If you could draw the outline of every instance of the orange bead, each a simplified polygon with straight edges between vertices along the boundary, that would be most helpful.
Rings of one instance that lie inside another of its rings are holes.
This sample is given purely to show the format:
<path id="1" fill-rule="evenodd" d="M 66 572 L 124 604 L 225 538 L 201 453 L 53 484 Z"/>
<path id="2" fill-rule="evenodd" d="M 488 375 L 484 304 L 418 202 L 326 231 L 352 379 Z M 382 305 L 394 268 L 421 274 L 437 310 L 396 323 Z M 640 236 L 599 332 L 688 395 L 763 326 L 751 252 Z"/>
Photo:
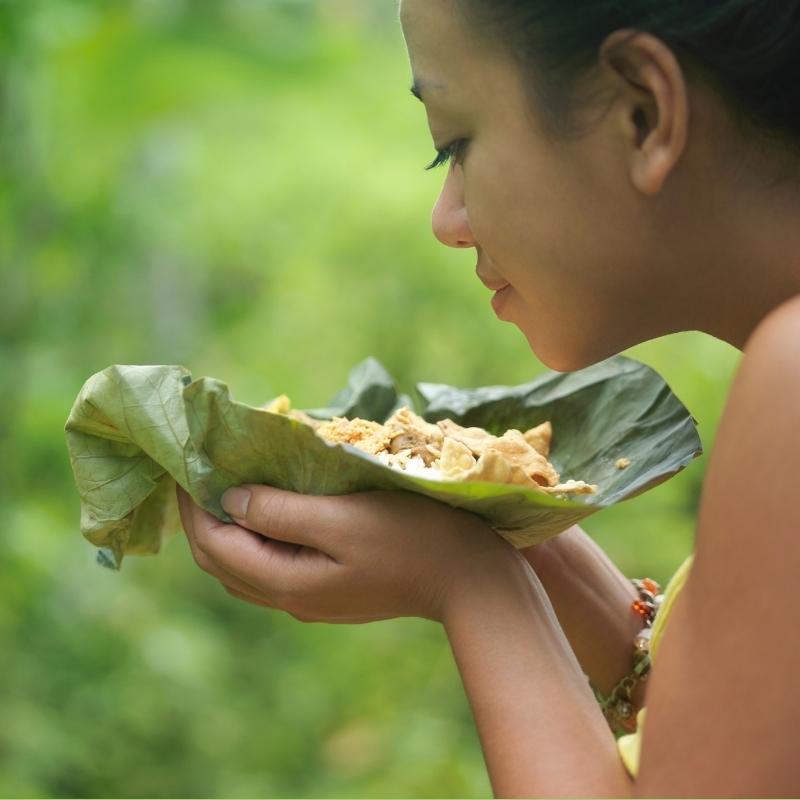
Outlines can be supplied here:
<path id="1" fill-rule="evenodd" d="M 632 607 L 634 611 L 645 617 L 649 615 L 651 610 L 649 606 L 641 601 L 637 600 L 632 603 Z"/>
<path id="2" fill-rule="evenodd" d="M 643 578 L 642 581 L 643 586 L 654 595 L 660 593 L 660 587 L 658 583 L 653 580 L 649 578 Z"/>

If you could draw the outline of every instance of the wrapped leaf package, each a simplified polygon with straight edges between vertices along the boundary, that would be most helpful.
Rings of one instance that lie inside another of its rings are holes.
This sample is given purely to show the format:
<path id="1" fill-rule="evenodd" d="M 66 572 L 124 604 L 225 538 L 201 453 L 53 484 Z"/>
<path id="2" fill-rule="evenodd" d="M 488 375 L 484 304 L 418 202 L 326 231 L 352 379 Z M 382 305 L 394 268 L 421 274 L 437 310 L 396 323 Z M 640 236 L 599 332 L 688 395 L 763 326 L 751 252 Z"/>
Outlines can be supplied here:
<path id="1" fill-rule="evenodd" d="M 118 569 L 125 555 L 158 553 L 165 536 L 180 530 L 174 489 L 176 481 L 203 507 L 224 521 L 231 521 L 218 502 L 227 488 L 245 483 L 264 484 L 307 494 L 339 494 L 376 489 L 412 491 L 476 513 L 517 548 L 534 544 L 558 533 L 597 510 L 644 491 L 680 470 L 702 451 L 694 420 L 656 372 L 633 360 L 618 356 L 576 373 L 548 373 L 520 386 L 465 389 L 430 383 L 417 384 L 418 404 L 397 392 L 394 381 L 376 360 L 368 359 L 353 370 L 348 386 L 325 407 L 305 412 L 316 420 L 359 417 L 381 423 L 405 405 L 430 422 L 449 419 L 465 427 L 479 427 L 499 436 L 511 428 L 524 431 L 549 420 L 553 431 L 551 461 L 561 475 L 598 485 L 597 493 L 567 498 L 504 483 L 439 481 L 392 469 L 377 458 L 347 444 L 329 444 L 299 419 L 234 401 L 226 385 L 212 378 L 193 379 L 183 366 L 112 366 L 92 376 L 83 386 L 66 423 L 67 444 L 81 502 L 81 533 L 100 549 L 100 562 Z"/>

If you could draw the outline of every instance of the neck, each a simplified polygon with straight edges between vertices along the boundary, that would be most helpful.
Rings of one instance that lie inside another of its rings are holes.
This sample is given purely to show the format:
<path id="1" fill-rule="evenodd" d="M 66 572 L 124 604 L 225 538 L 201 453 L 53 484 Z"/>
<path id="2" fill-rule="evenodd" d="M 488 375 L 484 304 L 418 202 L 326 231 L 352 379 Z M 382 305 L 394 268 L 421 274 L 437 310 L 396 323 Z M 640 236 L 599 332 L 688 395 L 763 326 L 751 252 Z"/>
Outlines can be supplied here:
<path id="1" fill-rule="evenodd" d="M 728 184 L 706 193 L 705 208 L 694 208 L 696 237 L 691 245 L 695 276 L 686 276 L 691 295 L 685 299 L 694 306 L 695 327 L 741 350 L 757 326 L 772 310 L 800 292 L 800 187 L 745 188 Z"/>

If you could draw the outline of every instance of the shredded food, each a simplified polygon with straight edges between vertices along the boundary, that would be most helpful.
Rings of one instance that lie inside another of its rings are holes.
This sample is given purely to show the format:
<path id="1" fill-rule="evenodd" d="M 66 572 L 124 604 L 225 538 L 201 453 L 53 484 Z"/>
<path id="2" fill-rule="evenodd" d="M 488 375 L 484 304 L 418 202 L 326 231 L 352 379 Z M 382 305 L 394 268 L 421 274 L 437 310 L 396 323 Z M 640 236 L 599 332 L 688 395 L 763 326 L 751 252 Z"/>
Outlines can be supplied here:
<path id="1" fill-rule="evenodd" d="M 429 423 L 406 407 L 400 408 L 383 424 L 358 418 L 335 417 L 328 421 L 316 420 L 301 410 L 292 409 L 288 396 L 282 395 L 263 407 L 266 411 L 285 415 L 311 426 L 319 437 L 332 444 L 348 444 L 376 457 L 386 465 L 418 476 L 447 481 L 486 481 L 516 485 L 534 489 L 553 495 L 588 494 L 597 492 L 599 486 L 578 480 L 561 481 L 559 473 L 548 459 L 552 438 L 552 425 L 546 421 L 524 432 L 511 428 L 498 437 L 478 427 L 463 427 L 449 419 Z"/>

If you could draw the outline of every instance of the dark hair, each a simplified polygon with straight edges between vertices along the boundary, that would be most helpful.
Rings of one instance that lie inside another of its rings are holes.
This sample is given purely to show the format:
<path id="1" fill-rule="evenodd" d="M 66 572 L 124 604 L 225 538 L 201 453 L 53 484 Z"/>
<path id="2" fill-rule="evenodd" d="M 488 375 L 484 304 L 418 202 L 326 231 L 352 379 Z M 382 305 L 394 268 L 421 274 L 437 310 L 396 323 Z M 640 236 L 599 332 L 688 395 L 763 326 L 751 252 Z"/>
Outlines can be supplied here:
<path id="1" fill-rule="evenodd" d="M 575 100 L 573 93 L 581 78 L 598 63 L 599 49 L 605 38 L 617 29 L 629 29 L 650 33 L 670 47 L 689 80 L 702 77 L 722 96 L 737 122 L 748 124 L 750 129 L 771 140 L 778 140 L 800 156 L 800 0 L 457 0 L 471 28 L 481 36 L 488 35 L 509 49 L 520 65 L 531 70 L 530 87 L 546 114 L 552 131 L 566 134 L 571 128 L 570 119 Z"/>

